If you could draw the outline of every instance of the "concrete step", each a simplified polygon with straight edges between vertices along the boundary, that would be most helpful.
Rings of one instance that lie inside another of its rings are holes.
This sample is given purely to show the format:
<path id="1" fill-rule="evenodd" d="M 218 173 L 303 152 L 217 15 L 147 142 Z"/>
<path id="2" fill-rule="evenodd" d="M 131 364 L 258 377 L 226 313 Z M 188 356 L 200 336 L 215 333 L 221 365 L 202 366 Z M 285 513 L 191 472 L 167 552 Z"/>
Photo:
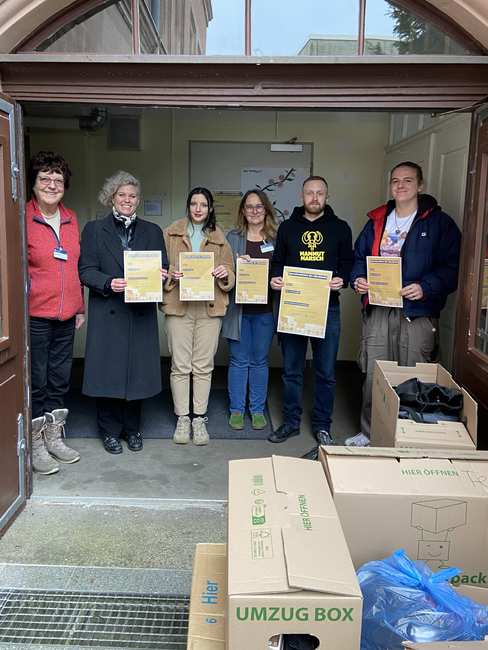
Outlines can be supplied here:
<path id="1" fill-rule="evenodd" d="M 93 568 L 179 570 L 191 571 L 195 544 L 199 542 L 221 542 L 226 540 L 226 503 L 222 501 L 187 499 L 135 499 L 71 498 L 32 499 L 0 541 L 0 556 L 4 568 L 11 564 L 25 565 L 77 567 Z"/>

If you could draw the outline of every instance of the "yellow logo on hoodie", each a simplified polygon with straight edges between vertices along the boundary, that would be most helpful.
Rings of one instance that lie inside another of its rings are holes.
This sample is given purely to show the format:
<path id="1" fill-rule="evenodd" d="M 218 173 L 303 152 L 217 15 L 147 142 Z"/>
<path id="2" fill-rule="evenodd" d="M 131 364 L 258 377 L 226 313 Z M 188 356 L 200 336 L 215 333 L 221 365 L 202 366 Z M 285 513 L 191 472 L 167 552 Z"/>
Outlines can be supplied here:
<path id="1" fill-rule="evenodd" d="M 305 231 L 302 236 L 302 243 L 308 247 L 308 250 L 304 251 L 300 251 L 300 261 L 312 261 L 316 262 L 325 260 L 325 252 L 315 250 L 323 241 L 323 234 L 319 231 Z"/>

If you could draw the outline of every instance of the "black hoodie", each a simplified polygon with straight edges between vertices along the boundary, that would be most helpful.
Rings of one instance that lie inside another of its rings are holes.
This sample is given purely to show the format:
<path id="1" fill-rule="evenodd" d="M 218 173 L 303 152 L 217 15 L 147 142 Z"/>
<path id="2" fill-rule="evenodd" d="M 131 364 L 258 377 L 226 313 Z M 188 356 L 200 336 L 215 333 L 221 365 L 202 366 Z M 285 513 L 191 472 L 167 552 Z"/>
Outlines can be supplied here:
<path id="1" fill-rule="evenodd" d="M 330 206 L 326 204 L 323 216 L 313 221 L 308 220 L 304 215 L 304 206 L 295 207 L 290 218 L 282 223 L 279 228 L 274 252 L 271 264 L 271 277 L 282 277 L 284 265 L 333 271 L 333 277 L 341 277 L 347 287 L 354 258 L 352 244 L 352 235 L 351 230 L 347 222 L 337 217 Z M 338 304 L 339 291 L 331 291 L 331 304 Z"/>

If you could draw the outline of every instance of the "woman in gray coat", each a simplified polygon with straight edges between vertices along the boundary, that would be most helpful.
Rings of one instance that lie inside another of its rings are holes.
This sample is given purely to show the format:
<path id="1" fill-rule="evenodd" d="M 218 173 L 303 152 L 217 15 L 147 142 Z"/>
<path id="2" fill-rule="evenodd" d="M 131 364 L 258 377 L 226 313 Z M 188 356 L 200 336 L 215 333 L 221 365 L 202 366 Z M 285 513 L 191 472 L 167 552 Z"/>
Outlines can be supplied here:
<path id="1" fill-rule="evenodd" d="M 88 222 L 82 233 L 79 272 L 82 283 L 89 288 L 89 311 L 83 386 L 83 393 L 97 398 L 97 419 L 99 431 L 106 451 L 113 454 L 122 453 L 120 438 L 126 438 L 129 450 L 140 451 L 143 445 L 140 427 L 141 401 L 161 392 L 160 353 L 156 303 L 125 303 L 124 250 L 157 250 L 162 252 L 161 281 L 167 277 L 168 262 L 162 231 L 159 226 L 137 217 L 136 212 L 140 199 L 140 182 L 128 172 L 120 171 L 107 180 L 99 195 L 100 202 L 112 209 L 105 218 Z"/>
<path id="2" fill-rule="evenodd" d="M 222 325 L 222 335 L 228 339 L 229 352 L 228 388 L 230 407 L 229 426 L 234 429 L 243 429 L 247 394 L 249 389 L 249 406 L 253 429 L 264 429 L 267 423 L 264 414 L 268 385 L 268 356 L 275 328 L 271 298 L 272 291 L 269 291 L 267 304 L 235 304 L 235 292 L 232 293 L 228 309 Z M 277 227 L 273 208 L 266 194 L 258 189 L 245 192 L 240 204 L 237 219 L 237 228 L 228 233 L 227 238 L 234 254 L 234 258 L 272 258 Z"/>

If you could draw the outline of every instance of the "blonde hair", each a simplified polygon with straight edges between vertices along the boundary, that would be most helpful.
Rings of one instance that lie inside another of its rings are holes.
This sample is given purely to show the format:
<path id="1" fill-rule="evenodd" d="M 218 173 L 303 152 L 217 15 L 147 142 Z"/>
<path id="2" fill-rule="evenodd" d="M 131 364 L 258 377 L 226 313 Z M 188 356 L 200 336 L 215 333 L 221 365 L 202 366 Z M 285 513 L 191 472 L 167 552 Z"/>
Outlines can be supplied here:
<path id="1" fill-rule="evenodd" d="M 98 197 L 100 203 L 105 206 L 111 206 L 113 197 L 120 187 L 127 185 L 131 185 L 137 188 L 139 195 L 141 191 L 141 185 L 139 180 L 134 176 L 128 172 L 121 170 L 105 180 Z"/>
<path id="2" fill-rule="evenodd" d="M 237 220 L 237 228 L 240 233 L 243 234 L 247 232 L 248 223 L 245 214 L 245 207 L 244 207 L 248 197 L 253 194 L 258 196 L 265 209 L 265 216 L 262 230 L 265 240 L 275 240 L 278 226 L 277 225 L 275 211 L 268 197 L 265 192 L 259 189 L 251 189 L 244 194 L 239 205 Z"/>

